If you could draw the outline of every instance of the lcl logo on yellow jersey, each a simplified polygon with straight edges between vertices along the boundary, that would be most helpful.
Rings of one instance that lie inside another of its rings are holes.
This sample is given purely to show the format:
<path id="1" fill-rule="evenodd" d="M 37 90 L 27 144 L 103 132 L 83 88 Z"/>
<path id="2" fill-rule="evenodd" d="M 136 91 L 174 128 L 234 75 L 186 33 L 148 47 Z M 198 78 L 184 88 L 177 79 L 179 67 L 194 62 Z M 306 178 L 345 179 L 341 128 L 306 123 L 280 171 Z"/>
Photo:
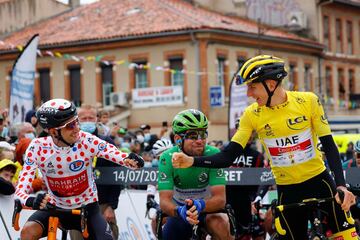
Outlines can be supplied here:
<path id="1" fill-rule="evenodd" d="M 287 120 L 287 124 L 288 128 L 295 130 L 299 130 L 303 129 L 307 127 L 307 122 L 308 120 L 306 116 L 301 116 L 299 117 L 298 117 L 290 119 Z"/>

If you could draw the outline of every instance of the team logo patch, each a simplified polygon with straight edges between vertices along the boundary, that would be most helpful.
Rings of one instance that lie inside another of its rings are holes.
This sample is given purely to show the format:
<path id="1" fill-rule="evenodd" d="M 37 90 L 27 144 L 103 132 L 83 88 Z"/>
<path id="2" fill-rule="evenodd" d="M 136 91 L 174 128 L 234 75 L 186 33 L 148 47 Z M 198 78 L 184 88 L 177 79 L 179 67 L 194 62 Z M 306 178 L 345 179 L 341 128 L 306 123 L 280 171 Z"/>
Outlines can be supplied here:
<path id="1" fill-rule="evenodd" d="M 202 172 L 199 176 L 198 178 L 199 182 L 203 183 L 207 182 L 208 178 L 208 174 L 204 172 Z"/>
<path id="2" fill-rule="evenodd" d="M 33 165 L 34 163 L 33 159 L 32 159 L 28 157 L 27 157 L 25 161 L 26 164 L 29 165 Z"/>
<path id="3" fill-rule="evenodd" d="M 106 144 L 102 142 L 102 143 L 99 144 L 98 147 L 99 150 L 102 151 L 106 148 Z"/>
<path id="4" fill-rule="evenodd" d="M 69 165 L 70 170 L 74 172 L 76 172 L 82 169 L 84 165 L 84 161 L 82 160 L 77 160 L 73 162 Z"/>
<path id="5" fill-rule="evenodd" d="M 216 173 L 217 177 L 223 177 L 224 175 L 224 170 L 222 169 L 218 169 Z"/>
<path id="6" fill-rule="evenodd" d="M 167 179 L 167 175 L 163 172 L 161 172 L 160 175 L 160 180 L 165 181 Z"/>

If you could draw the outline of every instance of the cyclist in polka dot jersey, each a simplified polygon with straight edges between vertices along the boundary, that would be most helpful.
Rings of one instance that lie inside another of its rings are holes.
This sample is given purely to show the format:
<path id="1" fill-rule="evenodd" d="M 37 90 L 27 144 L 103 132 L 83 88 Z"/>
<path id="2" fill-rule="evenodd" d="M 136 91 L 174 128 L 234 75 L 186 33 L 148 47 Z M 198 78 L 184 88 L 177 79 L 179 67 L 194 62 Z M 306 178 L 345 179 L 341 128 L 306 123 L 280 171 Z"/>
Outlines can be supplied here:
<path id="1" fill-rule="evenodd" d="M 25 154 L 23 170 L 20 175 L 19 180 L 15 194 L 17 199 L 20 199 L 22 203 L 34 209 L 43 209 L 48 202 L 57 207 L 68 209 L 74 209 L 86 205 L 88 213 L 88 223 L 90 239 L 112 239 L 111 231 L 106 222 L 101 215 L 98 204 L 97 190 L 93 176 L 92 169 L 92 161 L 95 156 L 103 158 L 129 168 L 137 168 L 143 166 L 143 159 L 139 156 L 133 153 L 124 153 L 120 151 L 114 146 L 93 135 L 80 130 L 76 108 L 74 104 L 64 99 L 53 99 L 43 104 L 37 112 L 37 117 L 41 125 L 49 134 L 49 136 L 35 139 L 31 142 Z M 21 232 L 21 239 L 38 239 L 47 235 L 48 212 L 42 211 L 36 211 L 24 226 Z M 35 196 L 30 195 L 32 189 L 31 184 L 35 176 L 35 169 L 39 169 L 42 175 L 48 189 L 48 193 Z M 80 218 L 63 216 L 59 218 L 62 226 L 67 229 L 80 229 Z"/>

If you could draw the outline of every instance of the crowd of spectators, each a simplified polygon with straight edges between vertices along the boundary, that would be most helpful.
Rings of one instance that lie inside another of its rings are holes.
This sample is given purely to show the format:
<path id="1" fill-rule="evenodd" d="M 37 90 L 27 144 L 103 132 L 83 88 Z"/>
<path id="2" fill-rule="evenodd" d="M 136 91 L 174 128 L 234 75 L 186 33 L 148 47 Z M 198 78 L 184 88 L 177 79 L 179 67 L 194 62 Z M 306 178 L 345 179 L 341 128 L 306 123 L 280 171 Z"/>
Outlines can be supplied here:
<path id="1" fill-rule="evenodd" d="M 153 145 L 160 139 L 169 139 L 174 145 L 173 136 L 170 128 L 167 123 L 163 123 L 158 133 L 155 133 L 150 125 L 145 123 L 134 129 L 130 130 L 116 122 L 110 122 L 110 113 L 105 110 L 99 110 L 92 106 L 86 104 L 81 106 L 78 113 L 81 130 L 89 132 L 99 137 L 116 146 L 123 152 L 134 152 L 142 156 L 145 161 L 144 167 L 158 167 L 158 159 L 156 155 L 153 151 Z M 7 112 L 0 113 L 0 195 L 10 195 L 14 193 L 19 174 L 22 168 L 24 156 L 27 148 L 34 137 L 42 137 L 48 135 L 41 128 L 36 117 L 36 110 L 31 110 L 26 115 L 25 122 L 13 124 L 8 123 Z M 104 186 L 98 186 L 99 201 L 102 213 L 111 226 L 116 239 L 118 233 L 114 211 L 117 207 L 120 193 L 123 186 Z M 341 154 L 344 169 L 351 167 L 360 167 L 360 138 L 358 143 L 348 142 L 346 153 Z M 46 186 L 41 178 L 41 174 L 37 172 L 37 178 L 32 182 L 33 192 L 42 191 L 46 190 Z M 96 159 L 92 162 L 94 168 L 98 167 L 111 166 L 111 162 L 100 159 Z M 213 140 L 207 143 L 222 150 L 226 146 L 227 142 Z M 145 190 L 147 186 L 127 186 Z M 75 235 L 72 239 L 77 239 Z M 258 166 L 264 166 L 263 163 Z M 358 146 L 358 151 L 355 150 Z M 255 146 L 250 147 L 255 148 Z"/>

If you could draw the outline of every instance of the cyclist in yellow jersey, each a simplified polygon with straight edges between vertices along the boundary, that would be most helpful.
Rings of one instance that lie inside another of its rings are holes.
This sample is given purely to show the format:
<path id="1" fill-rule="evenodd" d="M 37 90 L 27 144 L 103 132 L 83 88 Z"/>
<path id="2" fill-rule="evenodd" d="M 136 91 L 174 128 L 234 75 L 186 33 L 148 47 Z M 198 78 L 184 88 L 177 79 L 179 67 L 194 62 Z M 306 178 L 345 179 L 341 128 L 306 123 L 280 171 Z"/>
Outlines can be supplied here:
<path id="1" fill-rule="evenodd" d="M 332 239 L 357 239 L 355 228 L 345 216 L 344 211 L 348 211 L 351 205 L 355 204 L 355 196 L 346 189 L 339 153 L 332 137 L 330 128 L 320 101 L 315 94 L 308 92 L 286 91 L 281 84 L 283 78 L 287 76 L 284 60 L 276 57 L 267 55 L 260 55 L 247 60 L 242 66 L 236 75 L 236 81 L 237 85 L 248 84 L 247 96 L 254 98 L 256 102 L 247 107 L 240 119 L 240 126 L 227 147 L 219 153 L 211 156 L 203 157 L 191 157 L 181 153 L 174 153 L 172 160 L 174 167 L 183 168 L 192 166 L 217 168 L 230 166 L 236 158 L 242 153 L 253 130 L 257 132 L 270 160 L 271 167 L 278 189 L 279 204 L 287 204 L 301 201 L 308 198 L 322 198 L 335 196 L 339 204 L 330 204 L 323 209 L 327 214 L 328 224 L 330 228 L 328 232 Z M 287 239 L 302 240 L 306 238 L 307 222 L 307 212 L 301 209 L 296 209 L 285 212 L 281 219 L 282 225 L 286 227 L 286 235 L 279 239 Z M 329 174 L 321 157 L 321 153 L 316 148 L 318 137 L 321 142 L 333 176 Z M 344 199 L 342 204 L 336 191 L 337 187 L 344 192 Z"/>

